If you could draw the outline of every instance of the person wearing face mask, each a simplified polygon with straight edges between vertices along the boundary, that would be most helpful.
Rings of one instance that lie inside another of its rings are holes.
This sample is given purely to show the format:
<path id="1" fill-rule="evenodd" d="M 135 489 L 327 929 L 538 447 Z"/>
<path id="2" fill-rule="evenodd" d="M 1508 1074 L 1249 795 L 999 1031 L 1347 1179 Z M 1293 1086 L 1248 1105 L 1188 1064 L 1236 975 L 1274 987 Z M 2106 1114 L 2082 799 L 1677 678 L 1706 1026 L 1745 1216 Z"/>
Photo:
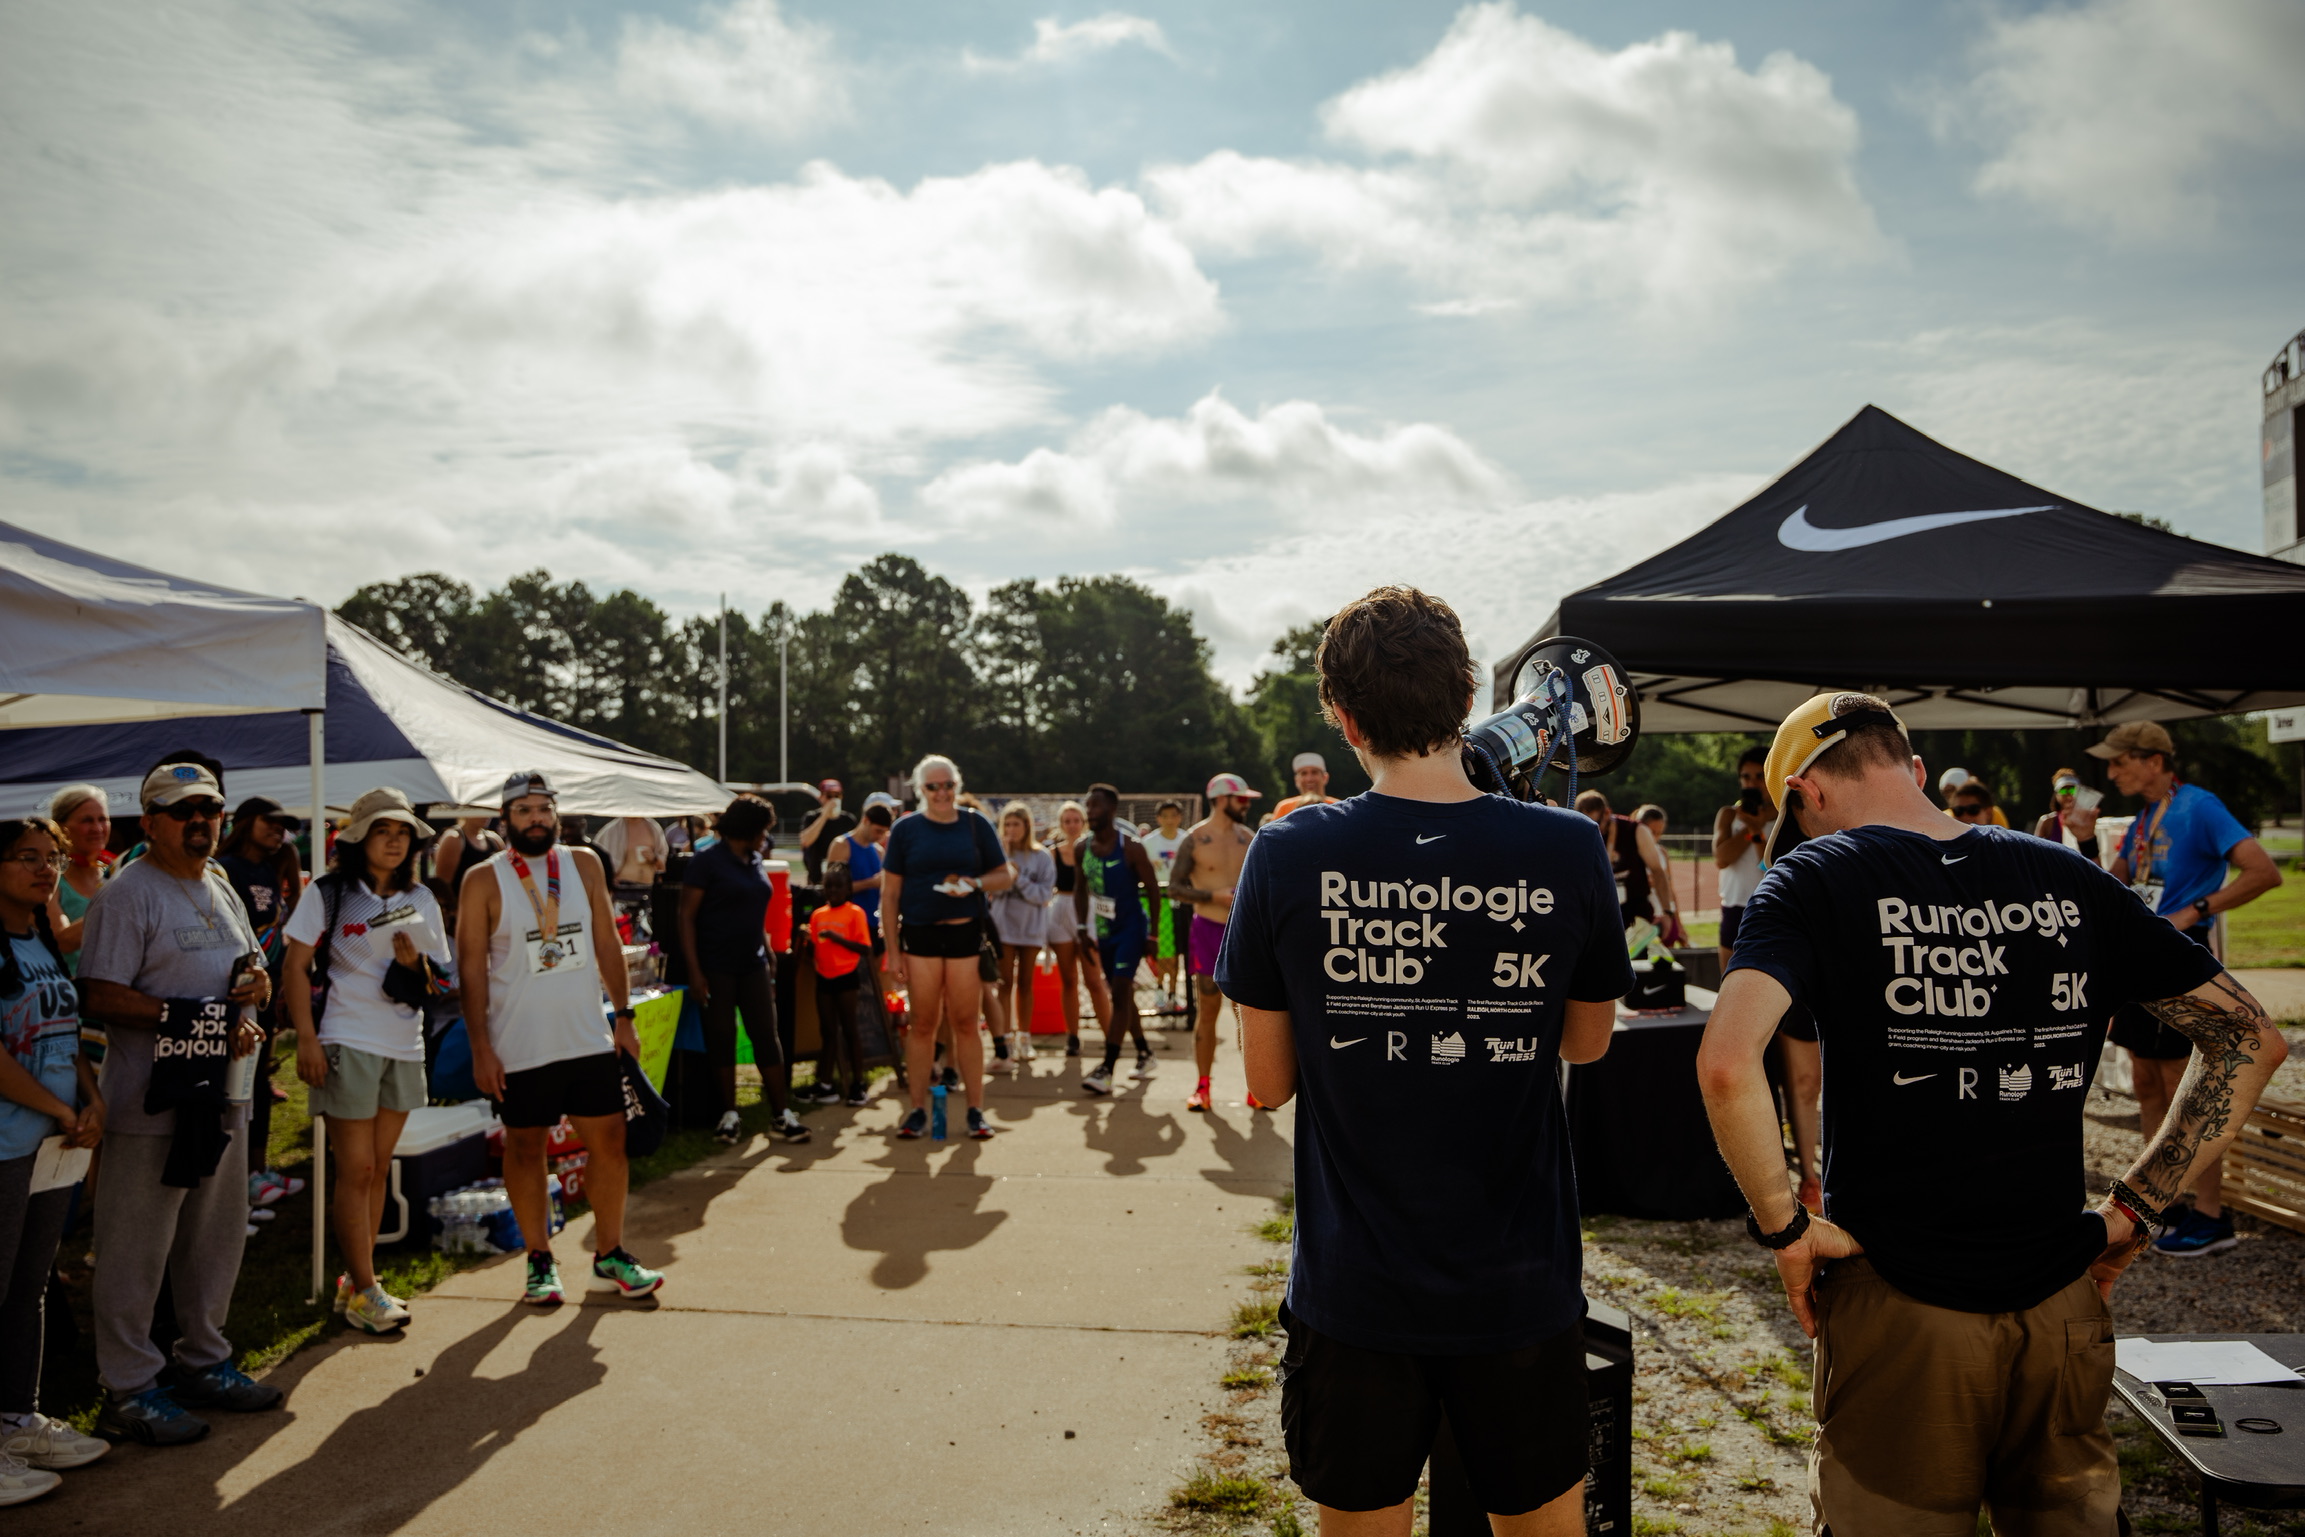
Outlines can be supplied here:
<path id="1" fill-rule="evenodd" d="M 660 1289 L 664 1277 L 640 1264 L 622 1245 L 629 1177 L 621 1053 L 639 1057 L 628 980 L 602 862 L 589 850 L 556 847 L 560 818 L 555 787 L 540 770 L 513 773 L 502 788 L 502 821 L 511 847 L 468 872 L 459 902 L 457 965 L 476 1084 L 498 1104 L 505 1129 L 504 1184 L 528 1247 L 524 1301 L 556 1308 L 565 1298 L 549 1235 L 545 1155 L 551 1130 L 565 1115 L 587 1151 L 586 1191 L 595 1215 L 595 1252 L 587 1288 L 641 1298 Z M 615 1008 L 605 1017 L 601 1005 L 604 990 Z"/>
<path id="2" fill-rule="evenodd" d="M 260 1411 L 279 1406 L 283 1393 L 240 1372 L 224 1330 L 247 1233 L 246 1157 L 231 1144 L 245 1134 L 246 1106 L 216 1095 L 150 1108 L 166 1079 L 191 1079 L 192 1053 L 162 1073 L 157 1050 L 163 1036 L 180 1048 L 217 1041 L 235 1060 L 259 1049 L 263 1033 L 254 1020 L 273 996 L 255 932 L 214 855 L 225 805 L 220 784 L 205 764 L 177 762 L 155 766 L 140 787 L 146 854 L 110 879 L 89 910 L 79 970 L 87 1015 L 109 1028 L 101 1081 L 108 1117 L 94 1236 L 98 1258 L 92 1288 L 98 1370 L 106 1394 L 94 1428 L 103 1438 L 166 1446 L 197 1440 L 210 1428 L 193 1410 Z M 169 1285 L 180 1332 L 171 1360 L 155 1346 L 150 1328 L 164 1275 Z"/>

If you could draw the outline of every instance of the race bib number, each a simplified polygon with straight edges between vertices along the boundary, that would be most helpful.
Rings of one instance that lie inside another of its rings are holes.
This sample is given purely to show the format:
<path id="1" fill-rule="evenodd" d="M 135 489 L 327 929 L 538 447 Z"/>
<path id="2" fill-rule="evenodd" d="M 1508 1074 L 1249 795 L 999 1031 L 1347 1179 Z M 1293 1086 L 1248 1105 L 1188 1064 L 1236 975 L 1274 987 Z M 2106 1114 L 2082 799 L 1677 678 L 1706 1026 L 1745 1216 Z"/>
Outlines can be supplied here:
<path id="1" fill-rule="evenodd" d="M 2165 886 L 2163 882 L 2151 880 L 2142 880 L 2132 883 L 2131 889 L 2151 912 L 2158 913 Z"/>
<path id="2" fill-rule="evenodd" d="M 370 922 L 368 926 L 371 931 L 383 930 L 414 925 L 420 922 L 420 914 L 413 903 L 404 903 L 388 909 Z"/>
<path id="3" fill-rule="evenodd" d="M 1630 895 L 1628 881 L 1619 878 L 1615 884 L 1617 902 L 1620 907 L 1629 902 Z"/>
<path id="4" fill-rule="evenodd" d="M 526 947 L 531 975 L 539 975 L 582 967 L 583 959 L 580 942 L 584 926 L 576 921 L 561 925 L 557 934 L 548 938 L 537 931 L 530 931 L 526 937 Z"/>
<path id="5" fill-rule="evenodd" d="M 1117 915 L 1117 900 L 1111 896 L 1092 895 L 1090 899 L 1091 916 L 1097 920 L 1110 923 Z"/>

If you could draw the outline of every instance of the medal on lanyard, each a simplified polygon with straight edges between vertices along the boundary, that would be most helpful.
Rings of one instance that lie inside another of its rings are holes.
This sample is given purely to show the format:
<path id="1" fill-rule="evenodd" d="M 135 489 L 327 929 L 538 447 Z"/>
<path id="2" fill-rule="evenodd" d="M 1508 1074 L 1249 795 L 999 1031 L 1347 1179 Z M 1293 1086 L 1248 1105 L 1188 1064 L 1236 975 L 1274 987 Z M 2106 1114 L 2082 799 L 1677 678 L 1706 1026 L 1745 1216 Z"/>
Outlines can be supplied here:
<path id="1" fill-rule="evenodd" d="M 2152 879 L 2153 842 L 2169 804 L 2173 801 L 2176 787 L 2172 785 L 2171 792 L 2156 807 L 2150 823 L 2132 828 L 2135 841 L 2131 889 L 2151 912 L 2158 913 L 2166 882 Z"/>
<path id="2" fill-rule="evenodd" d="M 561 878 L 556 849 L 548 852 L 546 894 L 540 897 L 527 861 L 516 853 L 511 856 L 512 865 L 537 917 L 538 927 L 530 942 L 531 972 L 544 973 L 558 969 L 572 957 L 570 947 L 561 941 L 559 921 Z"/>

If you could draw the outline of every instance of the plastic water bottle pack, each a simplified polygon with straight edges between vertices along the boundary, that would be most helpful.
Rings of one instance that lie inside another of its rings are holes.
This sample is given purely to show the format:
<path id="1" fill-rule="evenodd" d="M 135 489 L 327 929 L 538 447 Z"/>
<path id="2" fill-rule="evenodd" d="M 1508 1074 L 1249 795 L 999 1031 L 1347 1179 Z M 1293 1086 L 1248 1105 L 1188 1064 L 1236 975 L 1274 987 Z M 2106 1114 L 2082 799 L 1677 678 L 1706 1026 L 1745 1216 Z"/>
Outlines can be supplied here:
<path id="1" fill-rule="evenodd" d="M 440 1224 L 435 1246 L 443 1253 L 483 1255 L 521 1253 L 527 1246 L 501 1179 L 489 1179 L 434 1198 L 427 1205 L 428 1214 Z M 557 1233 L 565 1224 L 561 1185 L 557 1176 L 547 1176 L 550 1231 Z"/>

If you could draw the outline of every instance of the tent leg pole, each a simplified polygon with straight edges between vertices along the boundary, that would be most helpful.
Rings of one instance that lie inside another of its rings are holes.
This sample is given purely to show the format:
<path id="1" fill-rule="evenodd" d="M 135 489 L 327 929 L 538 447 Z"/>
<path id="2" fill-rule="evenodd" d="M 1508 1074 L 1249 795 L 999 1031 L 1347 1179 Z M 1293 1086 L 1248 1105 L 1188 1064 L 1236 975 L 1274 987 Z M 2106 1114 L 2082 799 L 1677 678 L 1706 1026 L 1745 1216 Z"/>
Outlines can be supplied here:
<path id="1" fill-rule="evenodd" d="M 311 1271 L 311 1303 L 317 1305 L 322 1301 L 325 1283 L 325 1247 L 328 1211 L 326 1199 L 326 1155 L 325 1116 L 316 1115 L 311 1118 L 313 1145 Z"/>
<path id="2" fill-rule="evenodd" d="M 325 785 L 325 711 L 307 711 L 310 776 L 311 806 L 310 824 L 313 830 L 310 874 L 318 872 L 325 858 L 323 830 L 326 822 Z"/>

